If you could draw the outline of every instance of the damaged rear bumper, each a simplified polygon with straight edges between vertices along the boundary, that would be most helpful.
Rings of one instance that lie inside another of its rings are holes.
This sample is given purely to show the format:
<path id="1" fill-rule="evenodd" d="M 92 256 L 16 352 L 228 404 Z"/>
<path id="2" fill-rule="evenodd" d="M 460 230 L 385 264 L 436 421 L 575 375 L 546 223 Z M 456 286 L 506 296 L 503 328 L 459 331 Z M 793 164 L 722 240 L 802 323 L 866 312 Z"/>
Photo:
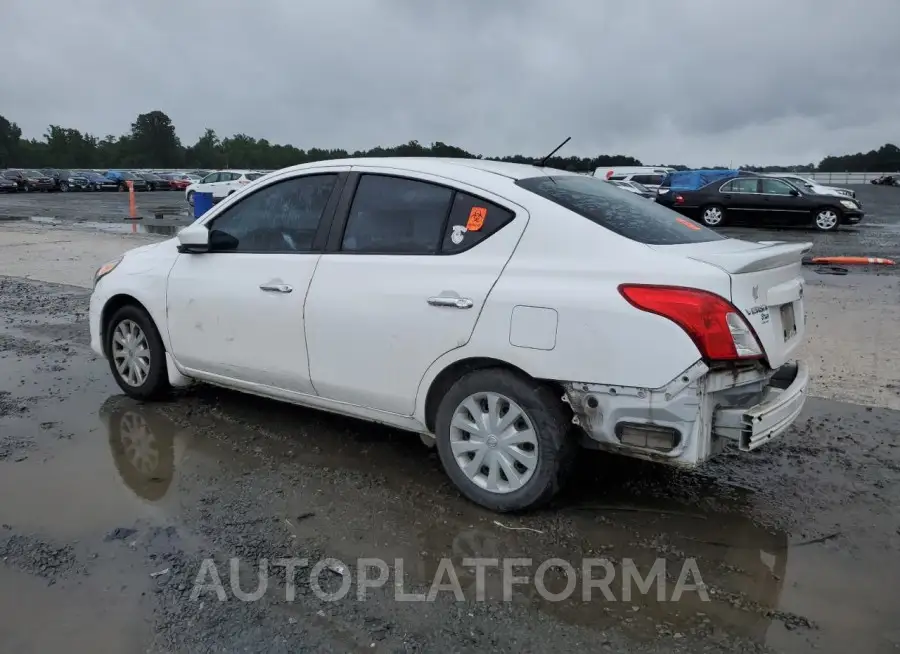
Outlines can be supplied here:
<path id="1" fill-rule="evenodd" d="M 701 360 L 663 387 L 654 389 L 568 382 L 563 384 L 566 391 L 563 399 L 572 406 L 574 423 L 582 429 L 585 446 L 683 467 L 695 467 L 724 449 L 726 441 L 733 440 L 743 452 L 753 450 L 781 434 L 795 421 L 804 406 L 809 380 L 808 368 L 803 362 L 791 362 L 774 371 L 760 363 L 712 369 Z"/>
<path id="2" fill-rule="evenodd" d="M 737 441 L 741 450 L 750 451 L 755 449 L 783 433 L 796 419 L 802 410 L 806 400 L 809 381 L 808 366 L 802 362 L 796 362 L 780 367 L 772 377 L 761 402 L 749 408 L 722 408 L 715 411 L 713 425 L 714 435 Z"/>

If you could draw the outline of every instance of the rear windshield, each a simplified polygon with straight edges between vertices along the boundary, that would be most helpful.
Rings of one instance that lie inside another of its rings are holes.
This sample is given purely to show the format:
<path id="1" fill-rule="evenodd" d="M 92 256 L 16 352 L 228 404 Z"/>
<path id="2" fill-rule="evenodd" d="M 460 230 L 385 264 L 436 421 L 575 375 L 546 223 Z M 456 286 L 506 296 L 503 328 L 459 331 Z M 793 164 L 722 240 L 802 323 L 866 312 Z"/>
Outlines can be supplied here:
<path id="1" fill-rule="evenodd" d="M 265 174 L 261 173 L 249 173 L 245 174 L 246 179 L 251 180 L 255 180 L 263 176 Z"/>
<path id="2" fill-rule="evenodd" d="M 626 238 L 649 245 L 667 245 L 713 241 L 725 238 L 712 231 L 655 202 L 618 188 L 599 179 L 582 175 L 563 175 L 553 177 L 547 176 L 521 179 L 515 183 L 525 189 L 554 202 Z"/>

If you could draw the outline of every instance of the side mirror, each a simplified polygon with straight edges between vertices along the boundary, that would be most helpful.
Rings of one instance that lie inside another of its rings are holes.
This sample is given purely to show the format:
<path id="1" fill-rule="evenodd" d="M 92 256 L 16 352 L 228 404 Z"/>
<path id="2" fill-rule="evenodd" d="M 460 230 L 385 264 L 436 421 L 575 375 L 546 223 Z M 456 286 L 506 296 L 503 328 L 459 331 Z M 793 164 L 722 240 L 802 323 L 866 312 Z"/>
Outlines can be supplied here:
<path id="1" fill-rule="evenodd" d="M 179 242 L 178 251 L 182 253 L 201 253 L 210 251 L 209 245 L 210 235 L 209 231 L 205 225 L 198 223 L 193 223 L 180 231 L 177 235 Z"/>
<path id="2" fill-rule="evenodd" d="M 800 192 L 799 191 L 795 189 L 791 189 L 790 191 L 790 195 L 794 197 L 796 197 L 800 196 Z"/>

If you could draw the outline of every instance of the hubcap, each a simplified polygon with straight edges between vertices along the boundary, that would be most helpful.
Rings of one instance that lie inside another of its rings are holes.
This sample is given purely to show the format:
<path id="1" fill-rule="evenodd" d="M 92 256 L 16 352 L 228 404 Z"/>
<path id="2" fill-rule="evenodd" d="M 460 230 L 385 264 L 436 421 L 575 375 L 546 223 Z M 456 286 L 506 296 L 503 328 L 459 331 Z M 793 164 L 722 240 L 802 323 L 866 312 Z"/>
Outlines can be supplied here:
<path id="1" fill-rule="evenodd" d="M 140 414 L 129 412 L 122 416 L 120 423 L 120 439 L 124 453 L 131 466 L 145 476 L 149 476 L 156 472 L 159 465 L 159 446 L 154 435 L 147 424 L 146 420 Z"/>
<path id="2" fill-rule="evenodd" d="M 117 370 L 120 376 L 129 386 L 140 387 L 146 380 L 150 370 L 151 354 L 147 339 L 143 331 L 134 321 L 127 319 L 120 322 L 115 328 L 112 341 L 112 357 Z"/>
<path id="3" fill-rule="evenodd" d="M 529 481 L 537 468 L 538 458 L 538 441 L 533 425 L 523 409 L 513 401 L 501 394 L 489 392 L 481 392 L 469 396 L 455 410 L 450 427 L 450 446 L 454 459 L 468 479 L 479 487 L 492 493 L 505 494 L 519 489 Z"/>
<path id="4" fill-rule="evenodd" d="M 821 211 L 817 216 L 816 222 L 819 227 L 823 229 L 832 229 L 837 223 L 838 219 L 836 213 L 830 210 Z"/>
<path id="5" fill-rule="evenodd" d="M 704 220 L 707 224 L 711 225 L 715 225 L 720 223 L 722 219 L 722 213 L 720 209 L 716 208 L 708 208 L 704 213 Z"/>

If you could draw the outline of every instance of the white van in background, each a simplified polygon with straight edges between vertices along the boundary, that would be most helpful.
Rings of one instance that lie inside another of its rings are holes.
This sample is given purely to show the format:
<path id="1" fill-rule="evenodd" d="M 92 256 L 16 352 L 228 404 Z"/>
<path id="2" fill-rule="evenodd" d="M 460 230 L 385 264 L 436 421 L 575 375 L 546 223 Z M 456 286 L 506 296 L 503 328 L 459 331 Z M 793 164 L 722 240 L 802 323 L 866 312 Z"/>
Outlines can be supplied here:
<path id="1" fill-rule="evenodd" d="M 658 166 L 656 167 L 650 166 L 626 167 L 616 167 L 598 168 L 594 171 L 593 176 L 612 181 L 629 181 L 638 183 L 654 191 L 658 189 L 666 175 L 671 172 L 675 172 L 674 168 Z"/>

